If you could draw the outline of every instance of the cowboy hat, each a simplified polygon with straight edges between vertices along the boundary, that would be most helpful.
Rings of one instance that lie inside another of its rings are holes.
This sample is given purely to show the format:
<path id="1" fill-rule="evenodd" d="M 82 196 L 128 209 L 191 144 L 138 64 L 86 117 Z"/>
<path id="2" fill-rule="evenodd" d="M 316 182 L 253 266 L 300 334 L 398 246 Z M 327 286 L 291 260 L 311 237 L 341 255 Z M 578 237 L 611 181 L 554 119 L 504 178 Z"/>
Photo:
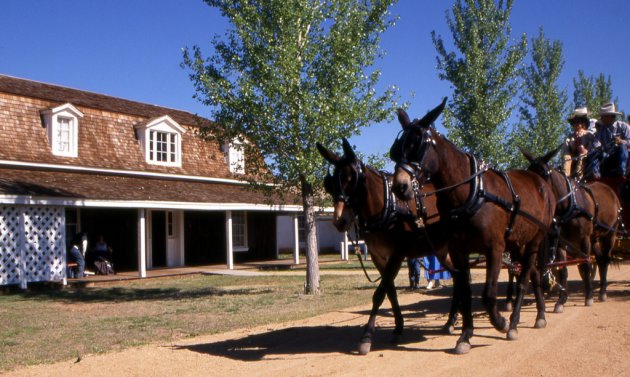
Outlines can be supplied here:
<path id="1" fill-rule="evenodd" d="M 607 115 L 620 115 L 621 113 L 616 111 L 616 107 L 614 103 L 610 102 L 605 104 L 600 108 L 600 116 Z"/>
<path id="2" fill-rule="evenodd" d="M 583 118 L 585 119 L 585 123 L 589 123 L 589 118 L 588 120 L 589 114 L 587 108 L 588 107 L 580 107 L 575 109 L 571 115 L 566 120 L 570 123 L 574 120 L 578 118 Z"/>

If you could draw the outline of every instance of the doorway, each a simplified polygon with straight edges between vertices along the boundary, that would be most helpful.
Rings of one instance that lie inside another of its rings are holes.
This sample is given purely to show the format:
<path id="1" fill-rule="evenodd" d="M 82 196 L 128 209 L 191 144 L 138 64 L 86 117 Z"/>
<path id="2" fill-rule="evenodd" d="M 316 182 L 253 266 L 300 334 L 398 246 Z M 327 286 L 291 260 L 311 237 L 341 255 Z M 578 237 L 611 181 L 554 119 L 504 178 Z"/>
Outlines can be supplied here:
<path id="1" fill-rule="evenodd" d="M 166 267 L 166 252 L 167 254 L 166 245 L 166 211 L 151 211 L 151 237 L 152 241 L 151 245 L 152 259 L 152 268 Z"/>

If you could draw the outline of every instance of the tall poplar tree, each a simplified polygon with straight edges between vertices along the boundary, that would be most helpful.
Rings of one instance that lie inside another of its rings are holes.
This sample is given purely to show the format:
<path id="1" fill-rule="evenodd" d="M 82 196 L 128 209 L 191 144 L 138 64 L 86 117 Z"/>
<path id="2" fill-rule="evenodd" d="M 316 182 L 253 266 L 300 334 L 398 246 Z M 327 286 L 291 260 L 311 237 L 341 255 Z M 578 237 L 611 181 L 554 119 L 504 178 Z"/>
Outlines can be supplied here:
<path id="1" fill-rule="evenodd" d="M 525 35 L 514 45 L 509 45 L 511 29 L 508 21 L 514 1 L 476 0 L 457 0 L 452 8 L 452 15 L 447 12 L 446 17 L 456 51 L 448 51 L 444 40 L 433 31 L 432 36 L 433 42 L 438 54 L 437 61 L 440 79 L 451 81 L 454 93 L 444 113 L 444 125 L 448 132 L 448 137 L 462 148 L 488 161 L 503 167 L 510 161 L 510 155 L 505 146 L 508 119 L 514 108 L 513 100 L 518 90 L 518 67 L 526 54 L 527 42 Z"/>
<path id="2" fill-rule="evenodd" d="M 541 27 L 538 36 L 532 39 L 531 52 L 531 62 L 522 70 L 523 87 L 519 109 L 520 121 L 514 134 L 512 145 L 523 147 L 535 156 L 542 156 L 559 145 L 566 129 L 566 118 L 568 97 L 566 91 L 559 88 L 557 83 L 564 64 L 561 42 L 547 40 Z M 516 152 L 513 165 L 518 166 L 525 162 L 520 152 Z"/>
<path id="3" fill-rule="evenodd" d="M 586 75 L 583 70 L 579 70 L 577 77 L 573 79 L 574 90 L 573 95 L 573 108 L 586 106 L 591 114 L 592 117 L 597 118 L 599 117 L 599 110 L 602 105 L 611 101 L 618 103 L 617 98 L 613 98 L 612 81 L 610 76 L 606 77 L 602 72 L 596 77 Z"/>
<path id="4" fill-rule="evenodd" d="M 301 193 L 307 230 L 307 271 L 305 291 L 310 294 L 320 294 L 319 273 L 314 212 L 314 197 L 325 171 L 324 161 L 315 148 L 316 141 L 326 145 L 338 144 L 341 137 L 349 137 L 360 132 L 361 127 L 388 119 L 397 107 L 394 87 L 377 94 L 376 86 L 380 72 L 371 67 L 382 52 L 379 46 L 381 34 L 395 22 L 389 11 L 395 0 L 204 0 L 207 4 L 219 10 L 229 21 L 231 26 L 224 36 L 215 36 L 209 57 L 205 59 L 199 46 L 185 49 L 183 66 L 188 69 L 196 90 L 196 97 L 211 108 L 215 126 L 205 130 L 203 136 L 224 143 L 237 138 L 245 141 L 246 154 L 261 153 L 264 158 L 248 159 L 251 182 L 260 182 L 262 172 L 269 171 L 278 191 Z"/>

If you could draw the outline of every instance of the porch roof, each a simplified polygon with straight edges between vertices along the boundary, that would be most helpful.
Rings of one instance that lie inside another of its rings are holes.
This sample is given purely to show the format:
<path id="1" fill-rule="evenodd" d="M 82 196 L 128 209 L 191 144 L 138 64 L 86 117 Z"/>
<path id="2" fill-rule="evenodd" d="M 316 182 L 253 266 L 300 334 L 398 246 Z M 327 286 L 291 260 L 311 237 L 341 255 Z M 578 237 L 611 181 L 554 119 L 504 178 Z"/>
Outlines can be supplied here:
<path id="1" fill-rule="evenodd" d="M 297 196 L 291 195 L 267 197 L 261 192 L 252 190 L 247 186 L 228 183 L 195 181 L 181 178 L 177 179 L 127 176 L 112 174 L 103 174 L 11 168 L 0 168 L 0 203 L 11 204 L 31 204 L 98 207 L 204 209 L 296 211 L 301 208 Z"/>

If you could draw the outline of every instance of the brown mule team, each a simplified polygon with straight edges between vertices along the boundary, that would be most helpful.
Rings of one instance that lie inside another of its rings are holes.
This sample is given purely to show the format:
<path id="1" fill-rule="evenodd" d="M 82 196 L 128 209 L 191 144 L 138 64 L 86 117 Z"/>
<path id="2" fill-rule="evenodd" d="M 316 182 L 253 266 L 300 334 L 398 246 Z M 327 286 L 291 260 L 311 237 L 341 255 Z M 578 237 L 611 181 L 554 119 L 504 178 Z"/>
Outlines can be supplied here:
<path id="1" fill-rule="evenodd" d="M 451 308 L 445 331 L 452 334 L 458 311 L 462 316 L 462 332 L 453 351 L 459 354 L 467 353 L 471 349 L 470 339 L 473 335 L 469 255 L 476 252 L 486 257 L 486 280 L 482 297 L 492 325 L 513 341 L 518 337 L 517 327 L 524 296 L 531 279 L 536 301 L 537 315 L 534 328 L 546 327 L 545 304 L 541 287 L 541 270 L 545 270 L 550 258 L 565 260 L 567 253 L 575 258 L 584 258 L 580 270 L 585 286 L 585 305 L 592 305 L 593 292 L 590 275 L 590 254 L 595 253 L 601 281 L 599 299 L 606 300 L 606 273 L 620 220 L 620 205 L 617 196 L 608 186 L 598 183 L 579 185 L 549 167 L 548 162 L 556 151 L 538 159 L 524 153 L 531 164 L 528 170 L 499 171 L 479 163 L 475 157 L 462 151 L 431 127 L 444 108 L 445 100 L 420 120 L 411 121 L 403 110 L 399 110 L 398 117 L 403 129 L 389 152 L 396 165 L 395 174 L 391 177 L 360 162 L 347 141 L 343 140 L 344 156 L 340 156 L 318 144 L 319 153 L 335 168 L 325 179 L 325 190 L 332 195 L 334 203 L 333 223 L 339 231 L 347 231 L 355 220 L 382 279 L 373 296 L 373 306 L 359 346 L 359 352 L 364 355 L 370 351 L 376 315 L 385 295 L 389 298 L 395 318 L 395 340 L 402 334 L 403 318 L 397 300 L 394 281 L 404 258 L 432 254 L 436 255 L 452 273 L 454 286 Z M 509 322 L 500 314 L 497 305 L 498 279 L 505 251 L 522 266 L 516 289 L 516 296 Z M 561 312 L 566 301 L 566 268 L 560 269 L 560 283 L 562 289 L 554 311 Z"/>

